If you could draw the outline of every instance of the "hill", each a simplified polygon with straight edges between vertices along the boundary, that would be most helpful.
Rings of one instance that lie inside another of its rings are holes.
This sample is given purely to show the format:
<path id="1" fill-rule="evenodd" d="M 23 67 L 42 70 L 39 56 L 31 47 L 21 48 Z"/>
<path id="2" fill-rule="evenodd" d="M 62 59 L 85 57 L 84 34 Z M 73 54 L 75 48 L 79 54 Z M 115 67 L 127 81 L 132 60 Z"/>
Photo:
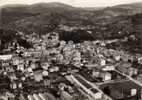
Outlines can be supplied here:
<path id="1" fill-rule="evenodd" d="M 0 20 L 1 24 L 1 28 L 6 29 L 16 30 L 25 32 L 26 33 L 30 33 L 35 32 L 41 34 L 47 33 L 54 30 L 59 28 L 59 26 L 78 27 L 85 27 L 89 26 L 92 27 L 93 25 L 93 29 L 90 30 L 93 31 L 92 36 L 97 37 L 109 38 L 122 37 L 126 32 L 127 34 L 133 32 L 133 26 L 132 17 L 136 14 L 142 13 L 142 3 L 137 3 L 124 5 L 120 5 L 111 7 L 97 9 L 97 8 L 92 9 L 84 8 L 79 8 L 70 6 L 65 4 L 59 3 L 53 2 L 55 3 L 41 3 L 30 5 L 7 5 L 2 7 L 0 11 L 1 11 L 1 18 Z M 124 34 L 118 34 L 119 31 L 123 32 Z"/>
<path id="2" fill-rule="evenodd" d="M 65 4 L 59 3 L 53 2 L 55 3 L 41 3 L 30 5 L 7 5 L 2 7 L 1 10 L 1 16 L 2 18 L 0 19 L 2 22 L 2 27 L 7 28 L 14 28 L 14 29 L 20 26 L 24 27 L 26 26 L 27 28 L 27 23 L 33 23 L 38 24 L 44 22 L 47 24 L 50 24 L 49 19 L 57 14 L 58 17 L 54 18 L 54 20 L 59 19 L 61 24 L 65 24 L 69 23 L 69 24 L 73 23 L 74 26 L 74 23 L 78 25 L 78 24 L 80 25 L 88 23 L 88 24 L 92 24 L 96 23 L 96 20 L 100 19 L 116 17 L 116 16 L 129 15 L 133 15 L 133 14 L 142 12 L 142 3 L 138 3 L 139 5 L 140 6 L 135 6 L 138 4 L 120 5 L 112 7 L 109 7 L 101 9 L 94 8 L 93 11 L 91 8 L 90 10 L 87 8 L 78 8 L 70 6 Z M 37 22 L 34 21 L 36 20 Z M 22 26 L 21 24 L 22 22 Z M 95 10 L 96 9 L 98 10 Z"/>
<path id="3" fill-rule="evenodd" d="M 132 42 L 126 43 L 128 47 L 131 51 L 132 49 L 130 48 L 139 48 L 139 46 L 141 51 L 140 41 L 142 41 L 141 30 L 141 26 L 142 24 L 140 20 L 142 16 L 141 17 L 142 11 L 142 3 L 138 3 L 123 5 L 119 5 L 111 7 L 103 8 L 79 8 L 70 6 L 65 4 L 57 3 L 38 3 L 40 4 L 28 5 L 8 5 L 1 8 L 0 28 L 8 30 L 19 31 L 25 32 L 27 34 L 34 32 L 38 34 L 44 34 L 53 31 L 58 31 L 60 34 L 60 39 L 67 40 L 72 40 L 76 42 L 80 42 L 85 40 L 106 39 L 118 39 L 130 36 L 132 34 L 136 35 L 138 39 L 138 41 L 134 41 Z M 72 31 L 67 31 L 64 27 L 68 27 Z M 93 33 L 88 33 L 88 31 L 90 31 Z M 122 46 L 122 44 L 119 45 Z"/>

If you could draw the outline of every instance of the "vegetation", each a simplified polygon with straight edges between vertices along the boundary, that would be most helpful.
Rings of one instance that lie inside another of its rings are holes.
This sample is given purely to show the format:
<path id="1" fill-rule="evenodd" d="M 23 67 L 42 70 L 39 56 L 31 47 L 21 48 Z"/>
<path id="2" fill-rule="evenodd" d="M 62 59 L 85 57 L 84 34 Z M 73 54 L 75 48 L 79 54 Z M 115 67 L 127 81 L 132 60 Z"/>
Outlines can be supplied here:
<path id="1" fill-rule="evenodd" d="M 87 8 L 78 8 L 72 7 L 68 5 L 58 3 L 54 3 L 44 4 L 40 3 L 42 4 L 37 4 L 29 6 L 27 5 L 6 6 L 2 8 L 1 9 L 1 16 L 2 18 L 0 20 L 1 24 L 0 28 L 8 30 L 6 31 L 0 30 L 1 35 L 0 36 L 1 41 L 2 39 L 2 43 L 8 42 L 14 39 L 15 38 L 20 38 L 15 36 L 16 31 L 20 31 L 26 34 L 29 34 L 34 32 L 38 34 L 39 35 L 46 34 L 53 31 L 58 31 L 60 34 L 60 38 L 61 40 L 65 40 L 67 41 L 72 40 L 75 42 L 81 42 L 85 40 L 109 39 L 119 39 L 123 38 L 128 37 L 133 34 L 134 35 L 136 35 L 136 40 L 132 42 L 126 43 L 128 45 L 133 48 L 141 47 L 139 42 L 141 42 L 142 40 L 142 35 L 140 34 L 142 31 L 141 27 L 142 23 L 141 18 L 142 12 L 142 8 L 141 3 L 135 4 L 125 5 L 121 5 L 112 7 L 104 8 L 98 10 L 92 9 L 94 10 L 90 10 Z M 74 27 L 76 28 L 70 31 L 62 30 L 61 30 L 59 26 L 66 26 L 70 28 Z M 22 45 L 25 40 L 22 40 L 22 41 L 18 39 Z M 137 43 L 137 47 L 136 45 L 132 47 L 132 43 Z M 91 33 L 89 32 L 87 31 L 91 31 Z M 88 27 L 90 28 L 85 28 Z"/>

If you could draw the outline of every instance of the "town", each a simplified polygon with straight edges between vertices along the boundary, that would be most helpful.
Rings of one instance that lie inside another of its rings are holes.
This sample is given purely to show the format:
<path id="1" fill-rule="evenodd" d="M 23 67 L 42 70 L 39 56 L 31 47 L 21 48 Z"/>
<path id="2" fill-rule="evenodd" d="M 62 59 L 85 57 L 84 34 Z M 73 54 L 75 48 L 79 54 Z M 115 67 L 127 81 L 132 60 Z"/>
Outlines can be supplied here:
<path id="1" fill-rule="evenodd" d="M 0 58 L 0 100 L 50 100 L 48 99 L 55 100 L 142 100 L 142 54 L 131 54 L 128 52 L 120 49 L 113 49 L 109 48 L 110 44 L 120 41 L 127 41 L 126 38 L 119 40 L 116 39 L 112 40 L 104 40 L 84 41 L 80 43 L 75 43 L 72 41 L 65 41 L 59 39 L 59 33 L 54 31 L 44 35 L 39 36 L 34 33 L 27 35 L 20 32 L 15 34 L 20 34 L 22 38 L 27 40 L 29 43 L 33 43 L 31 48 L 26 48 L 18 44 L 17 40 L 14 40 L 10 43 L 1 51 Z"/>

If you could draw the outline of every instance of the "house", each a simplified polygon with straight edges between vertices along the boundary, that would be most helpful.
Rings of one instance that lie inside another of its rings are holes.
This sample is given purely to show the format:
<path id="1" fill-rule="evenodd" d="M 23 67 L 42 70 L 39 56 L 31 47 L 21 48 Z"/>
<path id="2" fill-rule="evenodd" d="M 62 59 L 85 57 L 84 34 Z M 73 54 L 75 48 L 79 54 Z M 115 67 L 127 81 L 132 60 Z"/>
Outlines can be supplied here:
<path id="1" fill-rule="evenodd" d="M 63 63 L 63 60 L 64 58 L 62 54 L 58 54 L 56 57 L 57 61 L 57 63 Z"/>
<path id="2" fill-rule="evenodd" d="M 48 62 L 43 62 L 42 61 L 41 66 L 44 70 L 48 70 L 49 66 L 50 66 Z"/>
<path id="3" fill-rule="evenodd" d="M 60 96 L 61 100 L 73 100 L 73 96 L 71 96 L 68 92 L 64 91 L 61 92 L 61 98 Z"/>
<path id="4" fill-rule="evenodd" d="M 29 95 L 27 96 L 28 100 L 35 100 L 33 96 L 31 95 Z"/>
<path id="5" fill-rule="evenodd" d="M 118 70 L 123 73 L 127 73 L 129 68 L 133 65 L 130 63 L 124 62 L 126 63 L 122 62 L 115 68 Z"/>
<path id="6" fill-rule="evenodd" d="M 24 72 L 24 68 L 25 70 L 24 65 L 25 64 L 20 64 L 17 66 L 17 70 L 19 70 L 23 72 Z"/>
<path id="7" fill-rule="evenodd" d="M 101 100 L 103 95 L 101 94 L 103 93 L 97 92 L 94 94 L 95 99 L 97 100 Z"/>
<path id="8" fill-rule="evenodd" d="M 46 86 L 50 86 L 51 84 L 51 80 L 47 79 L 44 79 L 44 85 Z"/>
<path id="9" fill-rule="evenodd" d="M 89 69 L 95 69 L 93 68 L 98 69 L 100 70 L 104 67 L 99 65 L 100 64 L 85 64 L 85 68 L 86 67 Z"/>
<path id="10" fill-rule="evenodd" d="M 35 72 L 34 73 L 34 80 L 37 82 L 41 82 L 39 81 L 43 80 L 43 76 L 41 71 L 37 71 Z"/>
<path id="11" fill-rule="evenodd" d="M 125 62 L 129 62 L 128 61 L 130 57 L 128 54 L 125 54 L 121 55 L 121 60 Z"/>
<path id="12" fill-rule="evenodd" d="M 131 96 L 135 96 L 137 94 L 137 90 L 135 89 L 131 89 Z"/>
<path id="13" fill-rule="evenodd" d="M 107 72 L 103 72 L 101 73 L 100 73 L 99 77 L 101 77 L 103 81 L 106 81 L 111 80 L 111 76 L 113 76 L 109 73 Z"/>
<path id="14" fill-rule="evenodd" d="M 49 99 L 47 100 L 56 100 L 55 95 L 54 97 L 51 93 L 47 93 L 47 92 L 43 94 L 44 96 L 45 97 Z"/>
<path id="15" fill-rule="evenodd" d="M 42 74 L 44 76 L 48 76 L 48 71 L 43 71 Z"/>
<path id="16" fill-rule="evenodd" d="M 34 70 L 30 67 L 28 67 L 27 70 L 29 73 L 32 73 L 33 71 Z"/>
<path id="17" fill-rule="evenodd" d="M 10 65 L 11 61 L 12 60 L 4 60 L 6 61 L 2 61 L 1 65 L 6 67 Z"/>
<path id="18" fill-rule="evenodd" d="M 116 61 L 120 61 L 121 57 L 122 56 L 117 55 L 119 56 L 115 56 L 114 58 Z"/>
<path id="19" fill-rule="evenodd" d="M 104 59 L 100 59 L 100 64 L 101 66 L 105 66 L 106 64 L 106 60 Z"/>
<path id="20" fill-rule="evenodd" d="M 142 57 L 139 57 L 138 59 L 138 63 L 141 64 L 142 64 Z"/>
<path id="21" fill-rule="evenodd" d="M 59 71 L 59 67 L 57 66 L 55 67 L 53 67 L 49 68 L 49 72 L 55 72 Z"/>
<path id="22" fill-rule="evenodd" d="M 19 100 L 26 100 L 26 99 L 23 94 L 20 94 Z"/>
<path id="23" fill-rule="evenodd" d="M 34 99 L 37 100 L 42 100 L 42 98 L 39 98 L 41 97 L 37 94 L 33 94 Z"/>
<path id="24" fill-rule="evenodd" d="M 10 54 L 8 55 L 0 55 L 0 60 L 11 60 L 12 59 L 12 55 Z"/>
<path id="25" fill-rule="evenodd" d="M 30 57 L 31 55 L 31 53 L 29 52 L 24 52 L 24 56 L 26 57 Z"/>
<path id="26" fill-rule="evenodd" d="M 19 89 L 20 87 L 22 90 L 23 86 L 22 82 L 20 82 L 17 84 Z"/>
<path id="27" fill-rule="evenodd" d="M 107 65 L 103 68 L 101 69 L 104 71 L 110 71 L 115 70 L 115 66 L 111 65 Z"/>
<path id="28" fill-rule="evenodd" d="M 6 95 L 5 93 L 6 97 L 8 97 L 8 100 L 15 100 L 15 95 L 13 93 L 7 92 L 6 91 Z"/>
<path id="29" fill-rule="evenodd" d="M 14 70 L 13 66 L 7 66 L 5 67 L 7 72 L 14 72 Z"/>
<path id="30" fill-rule="evenodd" d="M 20 58 L 19 57 L 15 57 L 11 60 L 13 61 L 13 65 L 19 65 L 20 63 Z"/>
<path id="31" fill-rule="evenodd" d="M 0 98 L 0 100 L 8 100 L 8 97 L 1 95 Z"/>
<path id="32" fill-rule="evenodd" d="M 100 73 L 100 71 L 93 70 L 92 75 L 92 77 L 99 77 Z"/>
<path id="33" fill-rule="evenodd" d="M 17 78 L 15 74 L 13 73 L 9 73 L 9 77 L 11 81 L 17 80 Z"/>
<path id="34" fill-rule="evenodd" d="M 33 62 L 33 63 L 30 64 L 30 67 L 33 69 L 35 69 L 39 66 Z"/>
<path id="35" fill-rule="evenodd" d="M 107 81 L 112 79 L 112 77 L 111 73 L 98 70 L 93 70 L 92 73 L 92 77 L 95 78 L 101 78 L 103 82 L 104 81 Z"/>
<path id="36" fill-rule="evenodd" d="M 14 82 L 10 84 L 11 89 L 16 89 L 17 87 L 17 86 L 16 82 Z"/>
<path id="37" fill-rule="evenodd" d="M 66 41 L 62 41 L 64 40 L 60 41 L 60 46 L 63 47 L 66 45 Z"/>
<path id="38" fill-rule="evenodd" d="M 128 69 L 127 74 L 130 76 L 137 75 L 138 73 L 138 69 L 131 67 L 129 68 Z"/>

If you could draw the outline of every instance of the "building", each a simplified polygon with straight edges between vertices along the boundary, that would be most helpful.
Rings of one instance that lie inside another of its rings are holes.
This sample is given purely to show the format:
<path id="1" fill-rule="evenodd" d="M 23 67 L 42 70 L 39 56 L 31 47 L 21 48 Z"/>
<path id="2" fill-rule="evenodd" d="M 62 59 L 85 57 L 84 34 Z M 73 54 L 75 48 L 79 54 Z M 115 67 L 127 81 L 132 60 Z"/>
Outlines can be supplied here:
<path id="1" fill-rule="evenodd" d="M 123 80 L 120 82 L 113 82 L 112 84 L 112 82 L 104 84 L 103 84 L 99 86 L 102 91 L 108 95 L 114 99 L 112 100 L 130 100 L 132 99 L 130 98 L 135 98 L 131 100 L 137 100 L 141 99 L 140 98 L 141 87 L 133 82 L 131 81 L 123 81 Z"/>

